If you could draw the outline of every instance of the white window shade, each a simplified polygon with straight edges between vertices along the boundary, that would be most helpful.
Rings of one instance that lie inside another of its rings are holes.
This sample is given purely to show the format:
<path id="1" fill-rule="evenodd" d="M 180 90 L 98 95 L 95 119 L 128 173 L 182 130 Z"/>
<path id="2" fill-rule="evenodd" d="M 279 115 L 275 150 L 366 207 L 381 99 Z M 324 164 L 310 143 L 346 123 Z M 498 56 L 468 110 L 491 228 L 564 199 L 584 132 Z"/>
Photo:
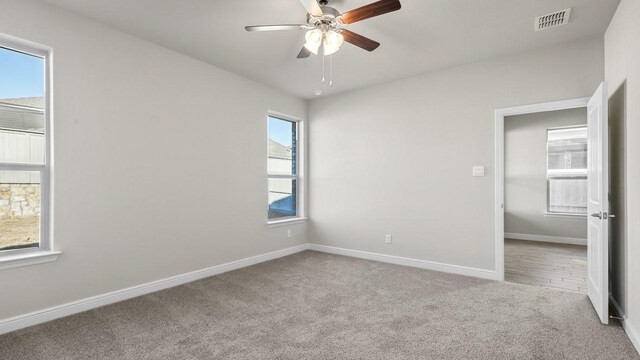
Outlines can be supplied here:
<path id="1" fill-rule="evenodd" d="M 575 128 L 551 129 L 548 130 L 548 142 L 557 141 L 561 141 L 573 139 L 582 139 L 587 140 L 588 131 L 586 127 L 577 127 Z"/>

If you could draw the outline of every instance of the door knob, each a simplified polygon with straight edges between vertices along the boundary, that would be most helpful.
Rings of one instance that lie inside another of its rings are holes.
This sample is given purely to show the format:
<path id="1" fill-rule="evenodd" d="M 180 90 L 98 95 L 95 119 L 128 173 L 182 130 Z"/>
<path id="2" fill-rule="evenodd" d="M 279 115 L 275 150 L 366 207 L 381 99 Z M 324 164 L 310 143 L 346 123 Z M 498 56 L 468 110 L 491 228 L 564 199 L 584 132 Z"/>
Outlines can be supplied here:
<path id="1" fill-rule="evenodd" d="M 592 217 L 596 217 L 600 219 L 602 219 L 602 212 L 598 212 L 600 213 L 595 213 L 591 214 Z"/>

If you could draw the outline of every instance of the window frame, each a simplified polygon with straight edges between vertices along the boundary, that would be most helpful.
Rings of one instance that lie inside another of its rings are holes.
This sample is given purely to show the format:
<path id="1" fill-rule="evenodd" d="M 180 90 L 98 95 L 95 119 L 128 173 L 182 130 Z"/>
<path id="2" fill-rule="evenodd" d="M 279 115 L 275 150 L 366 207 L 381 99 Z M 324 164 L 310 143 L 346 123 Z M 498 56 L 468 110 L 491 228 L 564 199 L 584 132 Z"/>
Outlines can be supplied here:
<path id="1" fill-rule="evenodd" d="M 38 247 L 6 250 L 0 250 L 0 270 L 55 261 L 61 252 L 54 250 L 52 224 L 53 214 L 52 183 L 53 153 L 52 138 L 52 74 L 52 52 L 51 48 L 31 42 L 0 34 L 0 47 L 28 55 L 42 58 L 44 62 L 44 99 L 45 103 L 44 116 L 44 164 L 16 163 L 0 162 L 0 171 L 29 171 L 40 172 L 40 243 Z"/>
<path id="2" fill-rule="evenodd" d="M 269 110 L 265 120 L 267 129 L 265 138 L 266 142 L 266 154 L 265 158 L 266 164 L 266 208 L 265 215 L 267 227 L 272 227 L 304 222 L 307 220 L 306 213 L 306 140 L 305 123 L 304 119 L 274 111 Z M 296 175 L 270 174 L 268 166 L 269 134 L 269 117 L 294 123 L 296 127 Z M 269 219 L 269 179 L 287 179 L 296 180 L 296 190 L 295 194 L 296 200 L 296 215 L 274 219 Z"/>
<path id="3" fill-rule="evenodd" d="M 573 169 L 559 170 L 549 170 L 549 152 L 548 148 L 549 144 L 549 131 L 585 128 L 588 132 L 588 126 L 584 123 L 579 125 L 572 125 L 570 126 L 547 128 L 546 153 L 546 190 L 547 194 L 546 201 L 546 207 L 545 216 L 552 217 L 563 217 L 582 218 L 586 218 L 587 213 L 575 213 L 555 211 L 551 211 L 551 197 L 550 182 L 552 179 L 561 180 L 571 180 L 576 179 L 583 180 L 588 180 L 588 169 L 580 170 Z"/>

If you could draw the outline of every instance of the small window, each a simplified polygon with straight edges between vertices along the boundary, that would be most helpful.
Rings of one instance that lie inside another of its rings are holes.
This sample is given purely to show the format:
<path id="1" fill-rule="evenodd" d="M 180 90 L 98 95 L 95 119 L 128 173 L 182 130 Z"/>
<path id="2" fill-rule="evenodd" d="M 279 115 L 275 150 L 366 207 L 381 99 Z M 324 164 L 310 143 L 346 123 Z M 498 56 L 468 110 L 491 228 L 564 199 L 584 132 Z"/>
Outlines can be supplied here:
<path id="1" fill-rule="evenodd" d="M 587 209 L 587 126 L 565 128 L 549 129 L 547 133 L 547 161 L 548 213 L 555 214 L 578 215 L 586 215 Z"/>
<path id="2" fill-rule="evenodd" d="M 38 256 L 43 256 L 42 262 L 51 261 L 52 248 L 48 222 L 50 205 L 49 172 L 50 152 L 47 92 L 48 88 L 48 51 L 0 38 L 0 268 L 20 266 L 19 261 L 22 256 L 28 257 L 28 264 L 39 263 Z"/>
<path id="3" fill-rule="evenodd" d="M 268 150 L 267 154 L 268 188 L 268 222 L 297 218 L 301 217 L 300 196 L 301 192 L 299 151 L 300 137 L 300 122 L 273 116 L 268 116 Z"/>

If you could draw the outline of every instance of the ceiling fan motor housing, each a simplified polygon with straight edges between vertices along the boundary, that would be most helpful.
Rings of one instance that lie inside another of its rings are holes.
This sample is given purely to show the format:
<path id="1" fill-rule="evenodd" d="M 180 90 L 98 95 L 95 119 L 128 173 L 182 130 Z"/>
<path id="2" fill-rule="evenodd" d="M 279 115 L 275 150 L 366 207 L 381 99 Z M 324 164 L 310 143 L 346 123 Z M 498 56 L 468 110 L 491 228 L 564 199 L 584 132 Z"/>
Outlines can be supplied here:
<path id="1" fill-rule="evenodd" d="M 334 8 L 326 6 L 322 7 L 323 14 L 319 16 L 314 16 L 310 14 L 307 14 L 307 24 L 313 27 L 320 28 L 335 29 L 339 27 L 340 25 L 338 18 L 341 13 Z"/>

